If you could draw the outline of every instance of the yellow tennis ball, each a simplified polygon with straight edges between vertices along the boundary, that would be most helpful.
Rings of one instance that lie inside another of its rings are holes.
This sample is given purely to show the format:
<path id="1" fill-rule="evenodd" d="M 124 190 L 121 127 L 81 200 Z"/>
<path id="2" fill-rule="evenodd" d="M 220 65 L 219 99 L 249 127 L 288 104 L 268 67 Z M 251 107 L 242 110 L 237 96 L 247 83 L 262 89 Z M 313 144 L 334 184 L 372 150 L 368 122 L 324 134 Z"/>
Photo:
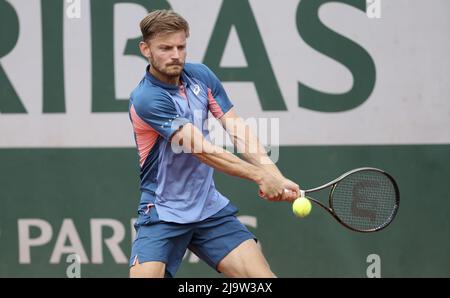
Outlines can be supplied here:
<path id="1" fill-rule="evenodd" d="M 295 215 L 302 218 L 307 216 L 310 212 L 312 207 L 310 200 L 305 197 L 299 197 L 294 201 L 292 206 L 293 212 Z"/>

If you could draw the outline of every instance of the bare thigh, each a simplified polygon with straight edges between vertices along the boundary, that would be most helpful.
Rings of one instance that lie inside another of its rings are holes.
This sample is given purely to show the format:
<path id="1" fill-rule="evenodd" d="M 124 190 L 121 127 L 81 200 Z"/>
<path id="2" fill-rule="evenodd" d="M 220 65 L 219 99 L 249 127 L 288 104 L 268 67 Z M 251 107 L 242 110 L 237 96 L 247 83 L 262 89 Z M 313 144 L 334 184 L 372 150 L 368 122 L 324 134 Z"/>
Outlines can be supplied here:
<path id="1" fill-rule="evenodd" d="M 217 269 L 227 277 L 232 278 L 271 278 L 276 277 L 271 270 L 261 250 L 253 239 L 250 239 L 245 241 L 233 250 L 219 262 Z"/>
<path id="2" fill-rule="evenodd" d="M 137 263 L 130 268 L 130 278 L 164 278 L 165 274 L 165 264 L 161 262 L 155 262 L 151 262 Z"/>

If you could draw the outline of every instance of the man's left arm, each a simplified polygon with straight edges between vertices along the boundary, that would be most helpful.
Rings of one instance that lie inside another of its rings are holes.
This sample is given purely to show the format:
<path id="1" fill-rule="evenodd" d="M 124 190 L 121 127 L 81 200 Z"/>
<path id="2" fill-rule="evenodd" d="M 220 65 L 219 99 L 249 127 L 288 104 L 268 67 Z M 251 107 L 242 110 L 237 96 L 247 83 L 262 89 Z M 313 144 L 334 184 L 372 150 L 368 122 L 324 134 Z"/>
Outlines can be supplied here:
<path id="1" fill-rule="evenodd" d="M 298 185 L 284 177 L 277 167 L 268 156 L 264 148 L 250 129 L 237 114 L 220 81 L 214 73 L 205 65 L 199 65 L 198 71 L 203 78 L 208 87 L 208 97 L 209 109 L 215 118 L 219 120 L 226 131 L 227 131 L 238 151 L 246 161 L 255 166 L 267 170 L 274 175 L 284 178 L 287 184 L 293 185 L 292 190 L 300 194 Z"/>
<path id="2" fill-rule="evenodd" d="M 269 157 L 263 145 L 261 144 L 256 136 L 242 118 L 238 116 L 234 107 L 233 107 L 219 119 L 223 127 L 227 132 L 238 151 L 246 161 L 257 167 L 263 168 L 277 176 L 284 177 L 278 168 Z M 294 190 L 300 195 L 298 184 Z"/>

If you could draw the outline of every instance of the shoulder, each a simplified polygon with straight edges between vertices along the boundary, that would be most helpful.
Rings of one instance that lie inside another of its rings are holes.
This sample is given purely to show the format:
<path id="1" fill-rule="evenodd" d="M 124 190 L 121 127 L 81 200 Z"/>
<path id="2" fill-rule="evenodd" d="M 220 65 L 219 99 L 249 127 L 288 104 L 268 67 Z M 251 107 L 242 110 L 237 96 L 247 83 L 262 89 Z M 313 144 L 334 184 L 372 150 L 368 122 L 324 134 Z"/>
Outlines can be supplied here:
<path id="1" fill-rule="evenodd" d="M 199 63 L 186 63 L 184 69 L 186 74 L 190 77 L 192 77 L 201 81 L 207 84 L 207 85 L 211 85 L 216 79 L 215 75 L 214 74 L 205 64 Z"/>
<path id="2" fill-rule="evenodd" d="M 130 97 L 131 103 L 134 107 L 136 111 L 146 111 L 154 109 L 158 109 L 166 107 L 170 107 L 173 103 L 172 99 L 166 90 L 157 86 L 149 85 L 144 79 L 132 92 Z"/>

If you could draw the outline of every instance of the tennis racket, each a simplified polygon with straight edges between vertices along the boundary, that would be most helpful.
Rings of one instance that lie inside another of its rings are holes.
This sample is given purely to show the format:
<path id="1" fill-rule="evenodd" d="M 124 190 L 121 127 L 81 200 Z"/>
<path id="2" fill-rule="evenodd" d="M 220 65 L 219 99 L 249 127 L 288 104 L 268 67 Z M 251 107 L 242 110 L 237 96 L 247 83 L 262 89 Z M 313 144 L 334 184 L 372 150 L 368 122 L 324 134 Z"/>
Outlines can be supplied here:
<path id="1" fill-rule="evenodd" d="M 396 215 L 399 207 L 400 197 L 398 185 L 392 176 L 386 172 L 376 168 L 365 167 L 355 169 L 345 173 L 334 180 L 321 186 L 311 189 L 300 191 L 301 197 L 305 197 L 326 210 L 340 223 L 345 227 L 351 230 L 361 232 L 374 232 L 382 230 L 392 222 Z M 321 202 L 309 196 L 309 194 L 322 190 L 330 187 L 328 206 Z"/>

